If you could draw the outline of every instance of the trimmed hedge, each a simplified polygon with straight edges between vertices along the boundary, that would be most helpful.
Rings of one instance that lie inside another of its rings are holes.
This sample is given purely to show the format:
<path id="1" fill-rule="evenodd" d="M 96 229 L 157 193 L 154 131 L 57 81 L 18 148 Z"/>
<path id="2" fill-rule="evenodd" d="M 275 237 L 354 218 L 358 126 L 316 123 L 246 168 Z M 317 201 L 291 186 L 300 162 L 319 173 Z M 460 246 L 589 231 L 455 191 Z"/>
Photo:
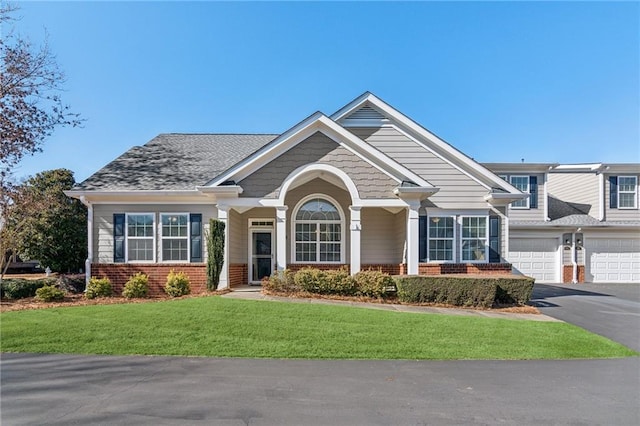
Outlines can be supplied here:
<path id="1" fill-rule="evenodd" d="M 383 298 L 388 296 L 389 292 L 394 292 L 396 288 L 396 284 L 392 277 L 387 274 L 380 271 L 372 270 L 366 270 L 356 273 L 353 277 L 355 282 L 358 295 L 377 298 Z"/>
<path id="2" fill-rule="evenodd" d="M 147 297 L 149 291 L 148 280 L 148 276 L 143 273 L 139 272 L 131 277 L 130 278 L 125 285 L 122 292 L 123 297 L 128 298 L 142 298 Z"/>
<path id="3" fill-rule="evenodd" d="M 329 270 L 325 271 L 314 268 L 304 268 L 295 273 L 294 279 L 295 284 L 303 290 L 311 293 L 324 294 L 331 294 L 347 296 L 356 294 L 356 287 L 355 282 L 346 269 L 342 268 L 338 270 Z"/>
<path id="4" fill-rule="evenodd" d="M 4 278 L 0 287 L 0 297 L 10 299 L 19 299 L 23 298 L 34 297 L 38 289 L 46 285 L 54 285 L 56 282 L 56 278 L 45 278 L 30 280 L 19 278 L 11 279 L 13 278 L 8 279 Z"/>
<path id="5" fill-rule="evenodd" d="M 490 308 L 494 304 L 498 287 L 495 279 L 489 279 L 452 276 L 395 276 L 398 290 L 397 294 L 399 301 L 407 303 L 439 303 L 457 306 Z"/>
<path id="6" fill-rule="evenodd" d="M 300 286 L 296 284 L 294 277 L 295 277 L 295 272 L 288 270 L 276 271 L 269 277 L 265 277 L 262 281 L 262 288 L 267 291 L 283 293 L 293 293 L 301 291 Z"/>
<path id="7" fill-rule="evenodd" d="M 520 276 L 514 276 L 509 278 L 505 277 L 495 278 L 498 286 L 496 297 L 496 302 L 500 304 L 526 304 L 531 298 L 533 290 L 535 279 L 530 277 Z"/>
<path id="8" fill-rule="evenodd" d="M 178 297 L 190 294 L 191 290 L 189 277 L 183 272 L 176 272 L 173 270 L 171 270 L 167 277 L 167 281 L 164 288 L 166 294 L 172 297 Z"/>

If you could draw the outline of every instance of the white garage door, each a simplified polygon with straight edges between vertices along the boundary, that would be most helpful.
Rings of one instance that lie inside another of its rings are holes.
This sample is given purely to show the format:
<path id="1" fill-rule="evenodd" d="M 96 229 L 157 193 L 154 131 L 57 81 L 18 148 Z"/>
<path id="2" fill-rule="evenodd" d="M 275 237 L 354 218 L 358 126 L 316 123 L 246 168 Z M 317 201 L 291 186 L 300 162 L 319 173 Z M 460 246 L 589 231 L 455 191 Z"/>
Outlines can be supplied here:
<path id="1" fill-rule="evenodd" d="M 512 265 L 514 272 L 536 278 L 536 282 L 547 283 L 559 282 L 558 275 L 559 266 L 558 247 L 559 240 L 556 238 L 512 238 L 509 243 L 509 251 L 507 259 Z"/>
<path id="2" fill-rule="evenodd" d="M 590 238 L 586 237 L 585 242 L 587 253 L 587 264 L 589 268 L 586 279 L 589 282 L 640 282 L 640 239 L 636 238 Z"/>

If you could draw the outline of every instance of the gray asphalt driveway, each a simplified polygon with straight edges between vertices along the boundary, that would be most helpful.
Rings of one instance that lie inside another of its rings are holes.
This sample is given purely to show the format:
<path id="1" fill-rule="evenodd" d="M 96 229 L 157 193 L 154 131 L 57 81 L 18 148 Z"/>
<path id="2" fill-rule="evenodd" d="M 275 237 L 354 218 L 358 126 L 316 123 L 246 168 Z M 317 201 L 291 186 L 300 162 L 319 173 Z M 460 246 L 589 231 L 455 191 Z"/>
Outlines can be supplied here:
<path id="1" fill-rule="evenodd" d="M 638 425 L 640 421 L 638 372 L 640 368 L 640 359 L 555 361 L 353 361 L 260 360 L 163 357 L 127 357 L 1 354 L 1 425 L 71 425 L 75 424 L 136 425 L 492 425 Z"/>
<path id="2" fill-rule="evenodd" d="M 535 284 L 532 302 L 546 315 L 574 324 L 623 344 L 635 350 L 640 352 L 640 284 L 631 284 Z"/>

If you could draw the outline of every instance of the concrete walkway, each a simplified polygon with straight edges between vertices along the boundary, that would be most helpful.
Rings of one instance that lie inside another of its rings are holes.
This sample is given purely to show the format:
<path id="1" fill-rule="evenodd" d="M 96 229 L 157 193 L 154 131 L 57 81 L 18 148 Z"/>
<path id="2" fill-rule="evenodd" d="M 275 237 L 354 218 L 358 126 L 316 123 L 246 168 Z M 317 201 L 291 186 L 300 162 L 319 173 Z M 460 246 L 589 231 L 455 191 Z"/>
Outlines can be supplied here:
<path id="1" fill-rule="evenodd" d="M 420 306 L 406 305 L 386 303 L 372 303 L 326 299 L 285 297 L 268 295 L 261 293 L 260 287 L 253 287 L 247 286 L 243 287 L 234 288 L 232 292 L 223 295 L 222 297 L 247 300 L 277 301 L 295 303 L 310 303 L 341 306 L 347 306 L 400 312 L 442 314 L 465 316 L 522 320 L 553 322 L 562 322 L 562 321 L 543 314 L 536 314 L 516 313 L 482 310 L 447 308 Z"/>

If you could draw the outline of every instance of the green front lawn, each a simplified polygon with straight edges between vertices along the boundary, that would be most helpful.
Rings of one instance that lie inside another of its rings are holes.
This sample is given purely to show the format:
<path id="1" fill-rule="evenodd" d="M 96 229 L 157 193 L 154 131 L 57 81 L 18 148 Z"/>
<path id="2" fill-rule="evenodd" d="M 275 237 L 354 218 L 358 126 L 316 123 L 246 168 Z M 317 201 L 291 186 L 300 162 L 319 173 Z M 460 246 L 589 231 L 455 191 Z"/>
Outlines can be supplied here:
<path id="1" fill-rule="evenodd" d="M 0 345 L 3 352 L 35 352 L 56 353 L 170 355 L 233 357 L 336 359 L 536 359 L 620 357 L 639 355 L 628 348 L 569 324 L 442 315 L 401 313 L 340 306 L 226 299 L 218 297 L 205 297 L 151 303 L 73 307 L 0 313 Z"/>

